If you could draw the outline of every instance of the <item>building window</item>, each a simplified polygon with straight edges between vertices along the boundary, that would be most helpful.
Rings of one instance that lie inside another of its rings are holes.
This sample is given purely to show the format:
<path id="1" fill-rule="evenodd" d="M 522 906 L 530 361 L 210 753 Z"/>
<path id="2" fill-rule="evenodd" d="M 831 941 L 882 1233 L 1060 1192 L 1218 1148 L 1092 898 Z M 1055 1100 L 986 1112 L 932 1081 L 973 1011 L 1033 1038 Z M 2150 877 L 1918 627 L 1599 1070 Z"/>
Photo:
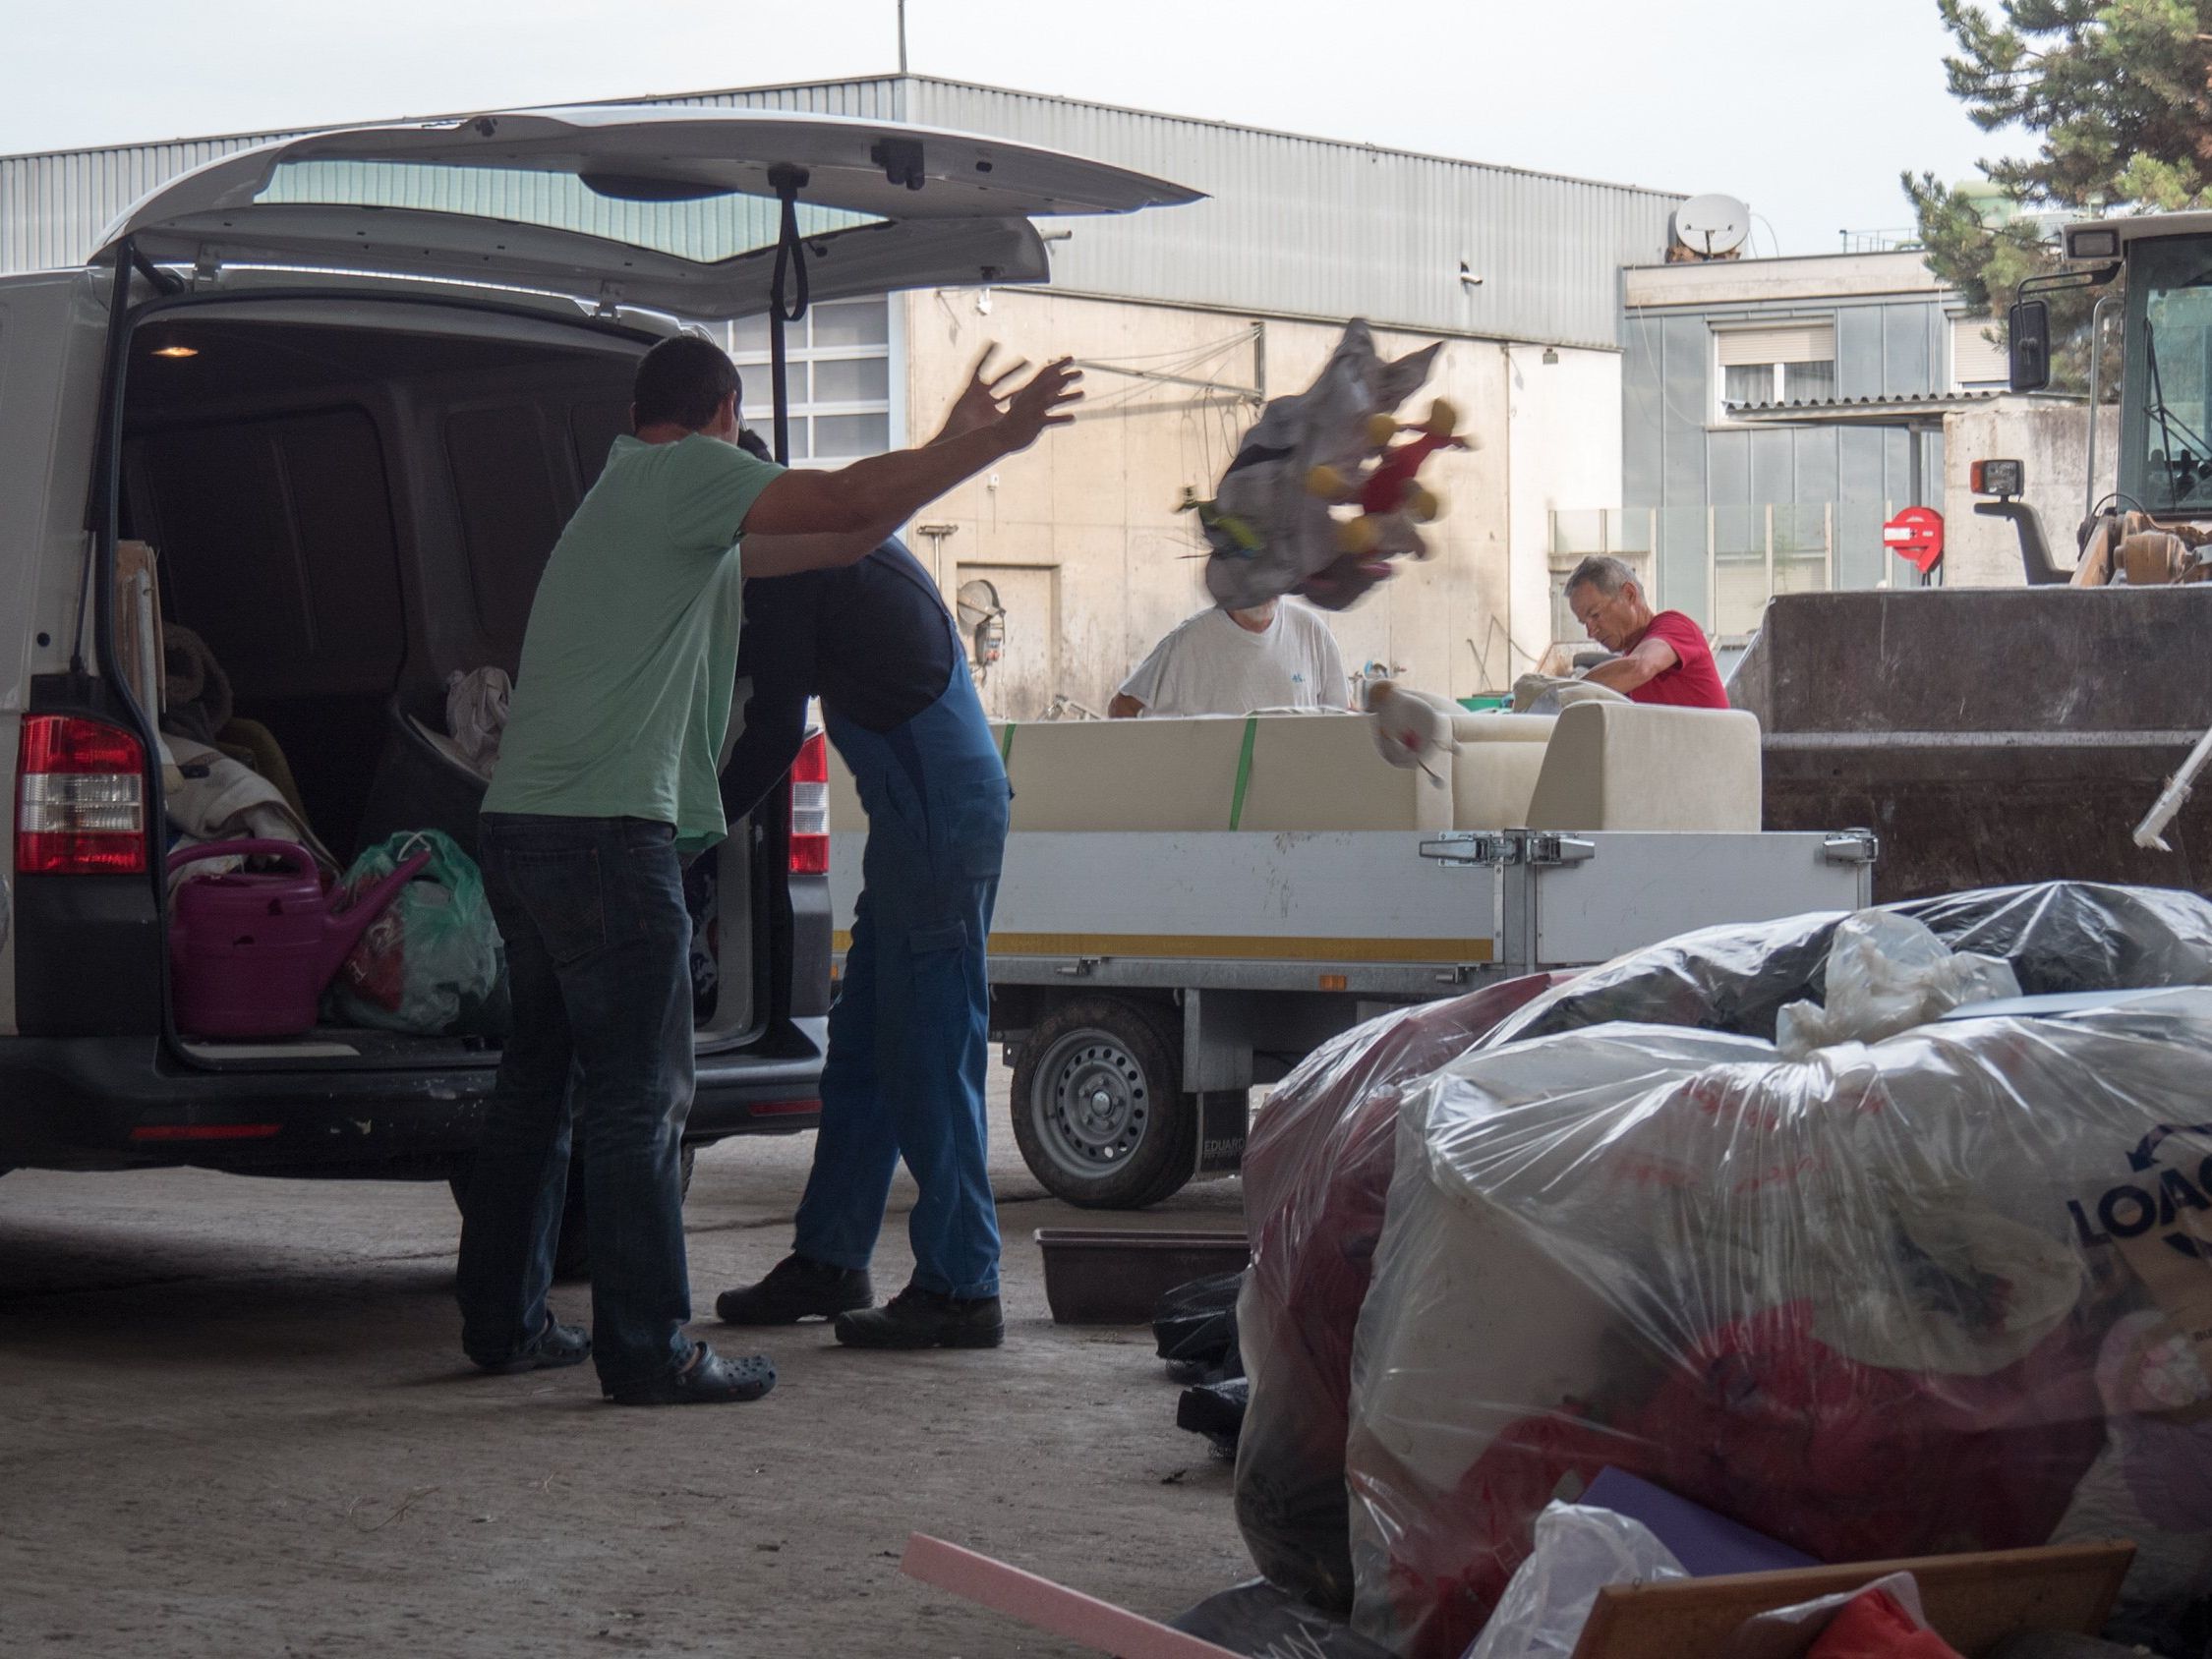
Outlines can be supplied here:
<path id="1" fill-rule="evenodd" d="M 2001 331 L 1993 317 L 1963 316 L 1950 319 L 1952 386 L 1957 390 L 2004 389 L 2009 384 L 2008 348 L 1992 337 Z"/>
<path id="2" fill-rule="evenodd" d="M 1715 329 L 1722 420 L 1732 409 L 1832 401 L 1836 395 L 1834 333 L 1832 322 Z"/>
<path id="3" fill-rule="evenodd" d="M 802 321 L 786 327 L 790 455 L 792 462 L 834 465 L 885 452 L 891 447 L 891 381 L 889 301 L 880 299 L 827 301 L 811 306 Z M 759 315 L 729 325 L 729 348 L 743 379 L 742 420 L 772 441 L 773 415 L 768 317 Z"/>

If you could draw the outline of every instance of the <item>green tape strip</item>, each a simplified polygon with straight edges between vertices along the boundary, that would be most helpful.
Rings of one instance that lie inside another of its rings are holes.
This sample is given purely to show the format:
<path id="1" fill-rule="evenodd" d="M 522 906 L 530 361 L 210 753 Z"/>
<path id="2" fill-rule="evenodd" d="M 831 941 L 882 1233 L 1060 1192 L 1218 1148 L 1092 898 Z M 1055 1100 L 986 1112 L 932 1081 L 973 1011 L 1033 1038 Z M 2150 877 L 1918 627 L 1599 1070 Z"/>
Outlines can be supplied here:
<path id="1" fill-rule="evenodd" d="M 1257 716 L 1248 715 L 1235 782 L 1229 825 L 1231 831 L 1239 830 L 1250 778 L 1256 737 Z"/>
<path id="2" fill-rule="evenodd" d="M 1017 726 L 1016 722 L 1009 721 L 1006 725 L 1001 738 L 1001 751 L 1002 767 L 1009 764 L 1012 746 Z"/>

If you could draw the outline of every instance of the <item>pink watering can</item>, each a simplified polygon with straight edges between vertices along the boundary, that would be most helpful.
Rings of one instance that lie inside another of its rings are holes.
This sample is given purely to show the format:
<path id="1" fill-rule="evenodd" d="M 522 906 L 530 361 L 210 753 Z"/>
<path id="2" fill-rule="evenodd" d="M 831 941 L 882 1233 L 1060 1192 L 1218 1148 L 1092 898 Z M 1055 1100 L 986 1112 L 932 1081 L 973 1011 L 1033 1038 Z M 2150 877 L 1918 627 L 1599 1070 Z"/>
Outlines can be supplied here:
<path id="1" fill-rule="evenodd" d="M 295 869 L 275 874 L 233 872 L 188 880 L 175 891 L 169 936 L 176 1024 L 185 1033 L 208 1037 L 276 1037 L 302 1035 L 316 1026 L 320 997 L 369 924 L 387 907 L 432 855 L 427 850 L 413 856 L 342 911 L 336 910 L 311 854 L 297 843 L 259 839 L 209 843 L 181 849 L 167 860 L 170 874 L 197 860 L 257 854 L 284 860 Z"/>

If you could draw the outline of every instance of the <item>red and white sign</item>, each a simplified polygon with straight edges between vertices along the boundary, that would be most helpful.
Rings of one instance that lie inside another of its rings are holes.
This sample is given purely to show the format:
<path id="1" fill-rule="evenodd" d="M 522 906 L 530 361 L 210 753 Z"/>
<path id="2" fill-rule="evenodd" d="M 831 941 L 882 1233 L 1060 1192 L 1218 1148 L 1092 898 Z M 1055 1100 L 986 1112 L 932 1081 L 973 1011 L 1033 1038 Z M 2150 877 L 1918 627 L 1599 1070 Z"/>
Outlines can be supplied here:
<path id="1" fill-rule="evenodd" d="M 1923 506 L 1911 506 L 1900 511 L 1883 526 L 1883 541 L 1889 549 L 1911 562 L 1924 577 L 1942 558 L 1944 546 L 1944 522 L 1940 511 Z"/>

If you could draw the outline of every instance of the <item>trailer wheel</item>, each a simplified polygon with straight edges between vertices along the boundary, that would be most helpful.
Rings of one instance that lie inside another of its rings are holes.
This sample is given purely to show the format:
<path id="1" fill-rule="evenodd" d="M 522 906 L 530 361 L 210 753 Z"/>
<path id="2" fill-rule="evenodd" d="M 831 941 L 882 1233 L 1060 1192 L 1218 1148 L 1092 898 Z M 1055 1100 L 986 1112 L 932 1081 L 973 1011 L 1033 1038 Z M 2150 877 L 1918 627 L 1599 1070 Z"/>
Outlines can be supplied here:
<path id="1" fill-rule="evenodd" d="M 1040 1020 L 1024 1041 L 1014 1068 L 1010 1102 L 1016 1140 L 1029 1169 L 1053 1194 L 1082 1208 L 1137 1209 L 1159 1202 L 1186 1185 L 1195 1169 L 1198 1120 L 1195 1098 L 1181 1091 L 1180 1039 L 1164 1017 L 1133 1002 L 1087 997 L 1064 1003 Z"/>

